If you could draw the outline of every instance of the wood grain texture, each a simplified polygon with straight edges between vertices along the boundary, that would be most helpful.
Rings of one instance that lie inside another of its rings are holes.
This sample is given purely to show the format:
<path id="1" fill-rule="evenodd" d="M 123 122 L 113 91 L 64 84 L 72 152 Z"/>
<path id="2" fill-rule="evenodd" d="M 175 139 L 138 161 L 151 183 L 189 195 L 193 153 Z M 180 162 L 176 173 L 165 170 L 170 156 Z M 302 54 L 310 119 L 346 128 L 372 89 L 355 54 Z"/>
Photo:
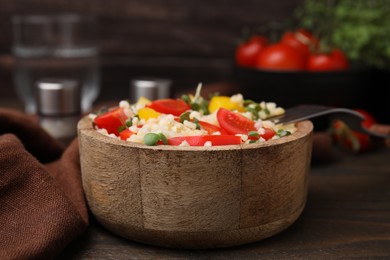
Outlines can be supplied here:
<path id="1" fill-rule="evenodd" d="M 116 235 L 100 225 L 91 216 L 91 224 L 86 233 L 61 253 L 57 259 L 194 259 L 332 259 L 390 259 L 390 195 L 389 191 L 390 183 L 390 166 L 388 160 L 390 156 L 390 149 L 384 149 L 356 155 L 342 152 L 335 149 L 337 160 L 323 164 L 316 164 L 311 167 L 308 198 L 304 211 L 296 222 L 283 232 L 258 242 L 235 247 L 204 250 L 189 250 L 164 248 L 135 242 Z"/>
<path id="2" fill-rule="evenodd" d="M 113 232 L 133 240 L 161 246 L 184 248 L 208 248 L 234 246 L 256 241 L 273 235 L 285 229 L 297 219 L 305 205 L 307 189 L 307 177 L 309 170 L 313 125 L 308 121 L 300 123 L 297 132 L 290 136 L 260 144 L 235 146 L 201 147 L 183 147 L 161 146 L 152 147 L 126 142 L 101 135 L 94 130 L 90 119 L 86 116 L 78 123 L 83 186 L 90 209 L 100 223 Z"/>

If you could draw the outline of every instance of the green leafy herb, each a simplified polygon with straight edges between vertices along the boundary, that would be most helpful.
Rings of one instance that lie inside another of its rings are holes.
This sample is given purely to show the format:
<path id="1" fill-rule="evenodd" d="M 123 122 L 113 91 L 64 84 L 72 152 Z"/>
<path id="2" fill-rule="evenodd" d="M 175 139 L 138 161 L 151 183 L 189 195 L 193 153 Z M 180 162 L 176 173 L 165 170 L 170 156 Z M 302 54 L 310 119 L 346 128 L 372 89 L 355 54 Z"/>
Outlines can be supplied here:
<path id="1" fill-rule="evenodd" d="M 255 102 L 251 103 L 250 103 L 246 106 L 245 106 L 245 110 L 251 113 L 252 114 L 252 118 L 255 120 L 259 119 L 259 112 L 261 109 L 261 108 L 258 103 L 253 103 Z M 244 104 L 245 105 L 245 101 Z"/>
<path id="2" fill-rule="evenodd" d="M 132 125 L 132 119 L 130 119 L 126 121 L 126 125 L 127 127 L 131 127 Z"/>
<path id="3" fill-rule="evenodd" d="M 197 103 L 191 103 L 191 109 L 195 111 L 199 111 L 200 109 L 200 105 Z"/>
<path id="4" fill-rule="evenodd" d="M 305 0 L 302 6 L 295 10 L 295 16 L 302 27 L 309 29 L 316 34 L 321 40 L 321 46 L 325 45 L 342 49 L 350 59 L 362 62 L 368 65 L 380 68 L 390 68 L 390 3 L 386 0 L 330 0 L 326 1 L 310 0 Z"/>
<path id="5" fill-rule="evenodd" d="M 180 123 L 184 123 L 185 120 L 190 121 L 190 112 L 185 112 L 181 114 L 179 118 L 180 118 Z"/>
<path id="6" fill-rule="evenodd" d="M 276 134 L 278 135 L 276 136 L 282 137 L 287 136 L 291 134 L 291 132 L 286 130 L 280 129 L 279 129 Z"/>
<path id="7" fill-rule="evenodd" d="M 264 110 L 264 111 L 268 117 L 270 114 L 271 114 L 269 109 L 266 107 Z"/>
<path id="8" fill-rule="evenodd" d="M 250 131 L 248 134 L 248 136 L 255 137 L 259 137 L 259 133 L 256 131 Z"/>
<path id="9" fill-rule="evenodd" d="M 118 133 L 119 133 L 126 129 L 126 126 L 122 125 L 123 126 L 119 126 L 118 129 Z"/>
<path id="10" fill-rule="evenodd" d="M 187 95 L 182 95 L 181 98 L 185 103 L 190 104 L 191 102 L 191 100 L 189 96 Z"/>
<path id="11" fill-rule="evenodd" d="M 194 122 L 192 122 L 196 125 L 196 129 L 198 129 L 199 131 L 200 127 L 199 120 L 196 118 L 194 118 Z"/>

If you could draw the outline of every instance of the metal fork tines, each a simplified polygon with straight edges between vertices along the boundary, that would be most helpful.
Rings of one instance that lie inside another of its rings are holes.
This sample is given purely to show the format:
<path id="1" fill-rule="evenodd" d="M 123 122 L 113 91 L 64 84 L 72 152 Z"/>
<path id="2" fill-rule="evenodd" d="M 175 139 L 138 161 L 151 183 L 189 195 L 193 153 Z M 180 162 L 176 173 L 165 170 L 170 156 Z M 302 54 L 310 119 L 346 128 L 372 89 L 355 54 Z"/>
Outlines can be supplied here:
<path id="1" fill-rule="evenodd" d="M 363 115 L 358 112 L 351 109 L 341 108 L 336 108 L 327 106 L 313 105 L 302 105 L 286 109 L 285 114 L 281 116 L 269 118 L 277 124 L 288 124 L 310 119 L 313 118 L 328 115 L 332 119 L 338 119 L 342 120 L 352 129 L 363 133 L 372 135 L 377 137 L 386 138 L 390 138 L 390 134 L 382 134 L 375 132 L 369 130 L 363 127 L 362 123 L 365 119 Z"/>

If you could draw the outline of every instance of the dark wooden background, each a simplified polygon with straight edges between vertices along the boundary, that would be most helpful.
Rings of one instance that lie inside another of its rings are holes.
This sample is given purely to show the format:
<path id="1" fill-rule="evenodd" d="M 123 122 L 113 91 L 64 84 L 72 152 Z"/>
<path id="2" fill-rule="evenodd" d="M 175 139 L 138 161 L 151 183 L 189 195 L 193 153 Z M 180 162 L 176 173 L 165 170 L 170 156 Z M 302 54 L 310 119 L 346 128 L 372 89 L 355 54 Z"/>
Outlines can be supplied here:
<path id="1" fill-rule="evenodd" d="M 175 96 L 194 91 L 198 83 L 211 84 L 222 82 L 240 83 L 233 90 L 225 85 L 216 85 L 215 90 L 222 92 L 242 92 L 245 96 L 257 100 L 275 101 L 285 107 L 302 103 L 320 103 L 330 105 L 350 107 L 360 107 L 370 110 L 382 121 L 390 123 L 389 111 L 390 87 L 384 93 L 378 89 L 386 79 L 386 86 L 390 86 L 390 74 L 386 72 L 378 84 L 377 76 L 371 76 L 371 72 L 359 71 L 337 77 L 325 75 L 304 77 L 287 75 L 274 76 L 266 75 L 260 79 L 256 76 L 237 73 L 234 63 L 234 50 L 244 28 L 257 28 L 269 23 L 285 23 L 293 18 L 293 12 L 304 0 L 245 0 L 241 1 L 231 0 L 163 0 L 132 0 L 0 0 L 0 106 L 11 106 L 17 98 L 13 88 L 13 72 L 14 62 L 11 54 L 12 28 L 10 19 L 13 14 L 20 14 L 50 12 L 73 12 L 96 15 L 98 19 L 100 58 L 100 65 L 102 88 L 100 96 L 96 103 L 127 98 L 129 94 L 129 83 L 131 79 L 144 76 L 171 78 L 174 83 Z"/>
<path id="2" fill-rule="evenodd" d="M 22 13 L 63 12 L 76 12 L 97 15 L 99 24 L 99 44 L 101 52 L 101 69 L 102 89 L 100 100 L 104 100 L 127 97 L 130 78 L 142 76 L 154 76 L 170 78 L 174 80 L 174 86 L 177 91 L 193 90 L 199 82 L 208 83 L 229 80 L 232 76 L 234 47 L 244 27 L 252 28 L 260 26 L 269 21 L 278 21 L 282 22 L 291 17 L 294 10 L 303 0 L 270 0 L 217 0 L 213 1 L 203 0 L 142 0 L 109 0 L 0 0 L 0 98 L 0 102 L 10 96 L 15 97 L 12 86 L 12 59 L 10 55 L 12 39 L 12 28 L 10 20 L 11 14 Z"/>

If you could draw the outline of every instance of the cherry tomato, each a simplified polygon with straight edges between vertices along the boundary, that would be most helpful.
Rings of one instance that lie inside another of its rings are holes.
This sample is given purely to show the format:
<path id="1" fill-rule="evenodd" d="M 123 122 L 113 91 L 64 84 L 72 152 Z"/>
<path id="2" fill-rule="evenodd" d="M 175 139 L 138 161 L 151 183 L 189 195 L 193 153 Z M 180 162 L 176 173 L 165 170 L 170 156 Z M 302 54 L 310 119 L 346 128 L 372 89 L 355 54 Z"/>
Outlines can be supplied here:
<path id="1" fill-rule="evenodd" d="M 340 146 L 350 151 L 355 152 L 360 152 L 365 151 L 369 149 L 371 145 L 370 143 L 369 136 L 352 130 L 342 121 L 340 120 L 336 120 L 333 124 L 334 134 L 334 138 Z"/>
<path id="2" fill-rule="evenodd" d="M 290 46 L 297 50 L 298 52 L 302 53 L 305 57 L 309 56 L 312 50 L 316 50 L 318 48 L 319 44 L 319 40 L 315 37 L 309 32 L 304 29 L 300 28 L 293 32 L 294 31 L 288 31 L 284 33 L 281 39 L 281 42 Z"/>
<path id="3" fill-rule="evenodd" d="M 270 139 L 276 134 L 274 130 L 273 129 L 265 128 L 264 129 L 264 134 L 255 136 L 251 135 L 250 135 L 247 137 L 251 140 L 257 140 L 261 138 L 266 139 L 264 140 L 268 140 Z"/>
<path id="4" fill-rule="evenodd" d="M 234 145 L 241 144 L 241 137 L 232 135 L 202 135 L 198 136 L 183 136 L 173 137 L 168 139 L 168 144 L 171 145 L 175 145 L 175 146 L 179 145 L 184 141 L 185 141 L 191 146 L 204 146 L 204 145 L 207 141 L 211 142 L 213 146 L 228 145 Z"/>
<path id="5" fill-rule="evenodd" d="M 348 60 L 345 55 L 342 51 L 338 49 L 333 49 L 329 54 L 325 53 L 315 53 L 311 54 L 308 60 L 308 70 L 311 71 L 329 71 L 342 70 L 346 70 L 349 66 Z"/>
<path id="6" fill-rule="evenodd" d="M 274 130 L 269 128 L 264 128 L 265 131 L 264 134 L 260 135 L 263 139 L 268 140 L 272 138 L 276 134 Z"/>
<path id="7" fill-rule="evenodd" d="M 123 140 L 127 140 L 130 136 L 134 134 L 133 132 L 132 132 L 127 128 L 125 129 L 119 133 L 120 139 Z"/>
<path id="8" fill-rule="evenodd" d="M 364 121 L 362 123 L 363 126 L 368 129 L 373 125 L 377 123 L 377 121 L 372 114 L 367 111 L 363 109 L 354 109 L 355 111 L 360 113 L 361 114 L 365 117 Z"/>
<path id="9" fill-rule="evenodd" d="M 254 121 L 251 120 L 238 113 L 230 111 L 230 110 L 224 108 L 220 108 L 217 113 L 217 119 L 221 127 L 222 128 L 229 134 L 243 134 L 247 135 L 249 131 L 256 131 L 255 125 Z"/>
<path id="10" fill-rule="evenodd" d="M 225 130 L 218 126 L 204 121 L 199 121 L 199 125 L 209 133 L 207 134 L 212 134 L 216 132 L 220 132 L 222 136 L 223 135 L 227 135 L 228 134 Z"/>
<path id="11" fill-rule="evenodd" d="M 280 43 L 276 43 L 265 48 L 260 54 L 257 61 L 256 66 L 258 68 L 268 70 L 275 70 L 292 71 L 303 70 L 306 68 L 306 64 L 307 60 L 306 57 L 292 47 L 286 44 Z"/>
<path id="12" fill-rule="evenodd" d="M 366 151 L 370 149 L 372 145 L 369 135 L 365 134 L 352 130 L 341 120 L 336 120 L 332 122 L 332 134 L 335 141 L 342 147 L 348 150 L 356 153 Z"/>
<path id="13" fill-rule="evenodd" d="M 114 134 L 118 136 L 119 135 L 118 128 L 125 125 L 127 118 L 122 108 L 117 108 L 115 109 L 107 112 L 97 116 L 94 120 L 94 124 L 99 128 L 105 128 L 109 134 Z"/>
<path id="14" fill-rule="evenodd" d="M 175 116 L 179 116 L 184 112 L 190 109 L 190 105 L 185 102 L 181 99 L 161 99 L 152 102 L 146 106 L 149 107 L 153 109 L 158 112 L 166 114 L 171 114 Z"/>
<path id="15" fill-rule="evenodd" d="M 248 39 L 249 40 L 238 45 L 235 52 L 235 57 L 237 65 L 245 67 L 254 67 L 256 63 L 257 58 L 260 53 L 268 44 L 268 40 L 265 36 L 255 35 Z"/>

